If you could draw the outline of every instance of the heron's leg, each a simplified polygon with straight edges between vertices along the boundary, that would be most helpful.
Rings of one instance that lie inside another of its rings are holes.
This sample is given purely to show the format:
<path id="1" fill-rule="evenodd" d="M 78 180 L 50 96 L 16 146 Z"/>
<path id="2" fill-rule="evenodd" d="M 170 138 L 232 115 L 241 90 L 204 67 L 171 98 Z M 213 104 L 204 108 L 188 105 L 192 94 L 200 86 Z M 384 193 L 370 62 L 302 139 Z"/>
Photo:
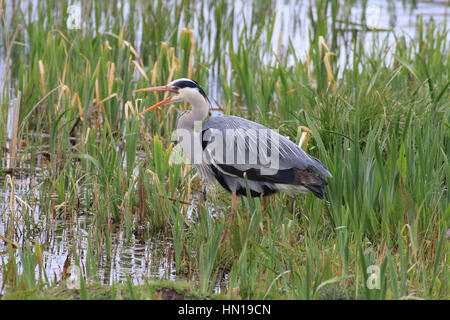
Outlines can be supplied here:
<path id="1" fill-rule="evenodd" d="M 236 215 L 237 203 L 237 197 L 236 190 L 233 190 L 232 193 L 232 209 L 231 216 L 233 220 Z"/>
<path id="2" fill-rule="evenodd" d="M 197 205 L 197 210 L 198 220 L 201 224 L 201 203 L 205 203 L 206 199 L 206 191 L 204 190 L 203 189 L 201 193 L 200 193 Z"/>
<path id="3" fill-rule="evenodd" d="M 261 212 L 264 213 L 266 206 L 266 199 L 264 196 L 262 199 L 261 208 Z"/>
<path id="4" fill-rule="evenodd" d="M 232 220 L 234 220 L 234 218 L 236 214 L 237 202 L 237 198 L 236 191 L 234 190 L 232 190 L 232 198 L 231 213 L 229 219 L 228 224 L 225 229 L 220 243 L 222 244 L 227 234 L 229 229 L 230 229 Z"/>
<path id="5" fill-rule="evenodd" d="M 262 198 L 261 207 L 261 213 L 263 216 L 266 206 L 266 197 L 264 197 Z M 262 224 L 259 225 L 258 233 L 259 237 L 261 237 L 263 233 L 263 231 Z"/>

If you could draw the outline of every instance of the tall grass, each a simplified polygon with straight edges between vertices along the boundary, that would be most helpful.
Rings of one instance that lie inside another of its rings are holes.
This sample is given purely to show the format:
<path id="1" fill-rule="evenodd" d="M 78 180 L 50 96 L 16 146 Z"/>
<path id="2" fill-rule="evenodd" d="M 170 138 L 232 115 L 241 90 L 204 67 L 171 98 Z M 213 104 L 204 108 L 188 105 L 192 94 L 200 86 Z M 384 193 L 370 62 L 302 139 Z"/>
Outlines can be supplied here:
<path id="1" fill-rule="evenodd" d="M 77 244 L 82 234 L 70 233 L 70 259 L 83 270 L 81 298 L 90 298 L 89 285 L 100 278 L 102 256 L 109 262 L 117 253 L 117 229 L 129 239 L 142 228 L 152 235 L 161 233 L 170 238 L 169 262 L 173 258 L 176 277 L 192 280 L 202 297 L 213 295 L 221 274 L 228 274 L 228 287 L 222 294 L 227 298 L 360 299 L 448 298 L 447 241 L 449 209 L 450 148 L 449 137 L 450 116 L 448 26 L 425 23 L 419 15 L 415 38 L 406 40 L 394 31 L 370 30 L 362 23 L 349 22 L 349 4 L 323 0 L 313 3 L 307 13 L 311 27 L 307 53 L 296 52 L 292 37 L 275 52 L 272 45 L 284 36 L 273 33 L 280 15 L 273 2 L 254 2 L 248 7 L 253 17 L 242 19 L 233 2 L 159 1 L 150 2 L 100 1 L 83 3 L 82 30 L 67 30 L 67 4 L 43 1 L 38 9 L 13 0 L 3 5 L 15 11 L 10 26 L 2 16 L 0 55 L 5 53 L 19 23 L 23 28 L 17 33 L 9 63 L 11 76 L 0 95 L 0 143 L 5 146 L 9 106 L 18 91 L 22 92 L 19 126 L 18 162 L 27 165 L 26 177 L 36 175 L 38 192 L 14 195 L 14 187 L 5 181 L 0 188 L 13 203 L 14 218 L 6 236 L 19 245 L 2 258 L 2 286 L 7 292 L 37 290 L 63 281 L 61 276 L 53 281 L 42 263 L 44 248 L 38 238 L 63 220 L 72 222 L 82 215 L 93 216 L 86 249 Z M 170 161 L 173 150 L 171 134 L 175 126 L 177 113 L 189 105 L 169 106 L 138 117 L 139 111 L 164 97 L 157 94 L 132 93 L 137 88 L 163 84 L 179 77 L 189 77 L 198 80 L 224 113 L 243 116 L 274 128 L 298 143 L 300 126 L 307 126 L 312 132 L 306 151 L 321 160 L 333 174 L 326 189 L 326 201 L 321 201 L 310 195 L 293 198 L 280 194 L 268 199 L 265 213 L 261 213 L 261 199 L 239 198 L 237 216 L 222 246 L 220 240 L 228 219 L 230 199 L 222 189 L 208 194 L 206 203 L 197 198 L 202 190 L 198 176 L 188 165 Z M 370 265 L 379 267 L 379 289 L 368 288 Z M 126 281 L 129 298 L 142 297 L 129 276 Z M 367 51 L 364 40 L 372 34 L 377 46 Z M 344 67 L 337 58 L 352 49 Z M 11 208 L 3 206 L 0 215 L 7 216 Z M 2 164 L 7 150 L 2 147 Z M 113 287 L 112 297 L 120 296 Z M 395 41 L 388 45 L 390 35 Z"/>

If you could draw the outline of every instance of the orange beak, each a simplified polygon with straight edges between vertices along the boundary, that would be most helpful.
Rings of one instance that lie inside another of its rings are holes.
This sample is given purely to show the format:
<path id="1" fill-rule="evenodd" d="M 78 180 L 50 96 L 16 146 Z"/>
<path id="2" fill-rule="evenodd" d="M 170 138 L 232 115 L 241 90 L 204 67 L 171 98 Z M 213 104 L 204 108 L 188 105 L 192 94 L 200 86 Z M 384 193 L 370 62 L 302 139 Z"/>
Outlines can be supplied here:
<path id="1" fill-rule="evenodd" d="M 178 90 L 174 88 L 166 86 L 159 86 L 157 87 L 145 88 L 134 90 L 134 92 L 140 92 L 159 91 L 168 91 L 173 93 L 178 94 Z M 140 115 L 142 115 L 147 112 L 152 110 L 162 105 L 169 103 L 173 97 L 174 96 L 169 96 L 169 97 L 153 105 L 140 113 Z"/>

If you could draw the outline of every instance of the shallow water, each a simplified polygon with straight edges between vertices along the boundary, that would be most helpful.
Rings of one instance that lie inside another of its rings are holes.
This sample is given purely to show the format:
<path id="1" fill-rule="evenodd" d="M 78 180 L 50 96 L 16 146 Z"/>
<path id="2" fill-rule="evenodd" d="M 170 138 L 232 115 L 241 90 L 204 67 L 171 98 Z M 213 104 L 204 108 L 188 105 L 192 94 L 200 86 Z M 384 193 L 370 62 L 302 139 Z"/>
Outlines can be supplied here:
<path id="1" fill-rule="evenodd" d="M 18 165 L 25 169 L 13 180 L 14 196 L 6 176 L 0 176 L 0 234 L 8 238 L 9 221 L 13 211 L 17 214 L 24 211 L 24 205 L 15 195 L 30 205 L 31 209 L 26 209 L 29 213 L 29 217 L 21 217 L 14 239 L 19 245 L 37 241 L 41 244 L 45 244 L 43 255 L 44 268 L 50 281 L 59 281 L 62 276 L 65 263 L 74 245 L 82 254 L 82 260 L 86 258 L 89 232 L 94 218 L 85 213 L 82 205 L 79 215 L 70 220 L 59 218 L 49 218 L 49 213 L 40 213 L 39 194 L 40 183 L 47 174 L 45 159 L 42 158 L 32 176 L 25 170 L 30 167 L 26 160 Z M 124 282 L 127 274 L 134 283 L 142 283 L 147 278 L 169 279 L 184 278 L 175 274 L 175 266 L 171 251 L 172 239 L 163 234 L 151 237 L 139 229 L 128 239 L 120 228 L 112 233 L 113 255 L 109 260 L 104 253 L 98 260 L 98 274 L 102 283 L 109 284 L 117 281 Z M 396 35 L 403 35 L 407 38 L 414 36 L 416 15 L 423 14 L 424 22 L 433 19 L 442 24 L 447 18 L 448 1 L 418 1 L 416 7 L 407 2 L 372 0 L 367 5 L 373 7 L 376 17 L 372 17 L 377 28 L 394 30 Z M 269 62 L 276 56 L 280 40 L 281 48 L 286 48 L 290 38 L 300 59 L 305 60 L 305 53 L 309 48 L 308 31 L 310 27 L 308 15 L 309 1 L 280 1 L 275 2 L 274 9 L 278 14 L 271 46 L 275 54 L 266 56 L 264 61 Z M 251 17 L 251 6 L 249 1 L 235 1 L 235 21 L 241 21 L 243 17 Z M 220 93 L 215 76 L 211 74 L 210 80 L 213 85 L 209 85 L 209 95 L 220 101 Z M 346 55 L 351 58 L 352 52 L 346 52 L 346 46 L 342 44 L 339 59 L 341 67 L 345 69 Z M 366 33 L 367 49 L 376 44 L 379 33 Z M 204 40 L 197 32 L 196 37 L 198 43 L 208 52 L 213 51 L 213 45 Z M 361 10 L 358 5 L 352 10 L 351 21 L 360 22 Z M 35 232 L 24 232 L 20 224 L 31 223 Z M 232 31 L 236 43 L 241 31 L 239 26 Z M 4 68 L 4 51 L 0 61 L 0 78 L 2 77 Z M 383 34 L 389 34 L 389 40 L 392 44 L 395 37 L 387 32 L 381 32 L 380 39 L 384 38 Z M 7 251 L 7 245 L 0 240 L 0 252 Z M 226 284 L 226 279 L 217 284 L 216 291 Z M 2 159 L 2 167 L 9 167 L 8 159 Z M 214 18 L 206 10 L 205 14 L 206 20 Z M 194 20 L 191 25 L 194 30 L 199 21 Z M 6 263 L 8 255 L 2 254 L 1 258 Z M 11 119 L 12 109 L 8 109 L 8 119 Z M 8 134 L 11 135 L 11 126 L 8 120 Z M 195 208 L 195 204 L 189 210 L 190 214 Z M 211 33 L 215 33 L 213 22 Z M 25 9 L 27 2 L 21 2 Z M 281 41 L 277 36 L 282 32 Z M 28 3 L 36 5 L 36 0 Z M 0 284 L 3 276 L 0 271 Z M 138 28 L 137 35 L 143 31 Z M 124 11 L 128 8 L 125 1 Z M 139 51 L 140 44 L 135 44 Z M 46 195 L 51 198 L 57 195 Z M 36 146 L 45 150 L 44 146 Z M 12 211 L 10 201 L 12 196 Z M 392 59 L 388 54 L 387 59 Z"/>

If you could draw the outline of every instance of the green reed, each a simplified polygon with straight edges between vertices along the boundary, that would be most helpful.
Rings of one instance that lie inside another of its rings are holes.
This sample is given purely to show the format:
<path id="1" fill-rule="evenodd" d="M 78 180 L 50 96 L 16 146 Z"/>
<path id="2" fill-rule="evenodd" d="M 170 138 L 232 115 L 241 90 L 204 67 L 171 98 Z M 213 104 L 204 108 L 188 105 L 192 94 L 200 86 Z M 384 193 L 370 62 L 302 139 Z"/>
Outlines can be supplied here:
<path id="1" fill-rule="evenodd" d="M 307 13 L 311 28 L 308 53 L 296 52 L 292 41 L 274 53 L 271 45 L 281 36 L 274 33 L 275 19 L 281 19 L 274 2 L 251 3 L 252 18 L 241 19 L 232 2 L 156 1 L 147 3 L 129 2 L 129 10 L 124 10 L 124 1 L 83 3 L 83 31 L 66 29 L 67 5 L 43 1 L 34 20 L 31 10 L 16 15 L 11 27 L 1 22 L 2 50 L 6 49 L 18 23 L 22 25 L 12 48 L 11 80 L 0 94 L 0 143 L 5 146 L 9 106 L 17 91 L 22 92 L 19 126 L 20 149 L 19 161 L 29 161 L 27 175 L 37 174 L 37 193 L 18 194 L 24 203 L 14 198 L 15 209 L 10 238 L 21 246 L 2 258 L 2 286 L 11 293 L 54 286 L 42 263 L 43 242 L 36 238 L 43 223 L 49 229 L 61 219 L 69 222 L 84 214 L 94 218 L 85 255 L 76 244 L 79 233 L 70 238 L 72 261 L 84 268 L 79 297 L 85 299 L 105 296 L 95 294 L 103 253 L 108 261 L 114 256 L 117 229 L 128 239 L 140 228 L 153 235 L 162 233 L 169 237 L 177 277 L 194 279 L 201 297 L 211 296 L 221 273 L 229 274 L 228 288 L 222 293 L 225 298 L 260 299 L 357 299 L 448 298 L 447 241 L 450 196 L 448 192 L 450 142 L 448 25 L 437 26 L 418 17 L 416 37 L 407 41 L 391 31 L 369 30 L 363 23 L 349 23 L 350 5 L 325 0 L 316 2 Z M 134 89 L 164 84 L 179 77 L 196 78 L 224 113 L 243 116 L 271 127 L 298 143 L 300 126 L 309 127 L 312 136 L 305 150 L 320 159 L 334 175 L 326 189 L 325 202 L 308 195 L 292 198 L 281 194 L 267 199 L 266 211 L 261 214 L 261 199 L 239 198 L 237 215 L 222 246 L 219 241 L 228 222 L 230 199 L 220 187 L 197 207 L 194 200 L 202 188 L 193 168 L 170 160 L 173 153 L 171 137 L 178 113 L 189 105 L 168 106 L 138 117 L 138 112 L 163 98 L 163 94 L 133 93 Z M 158 298 L 156 289 L 136 287 L 128 277 L 124 289 L 116 283 L 106 297 Z M 368 266 L 379 266 L 380 289 L 368 288 Z M 364 50 L 364 36 L 374 34 L 380 50 Z M 338 62 L 344 47 L 358 54 L 345 58 L 345 70 Z M 16 194 L 4 178 L 1 190 Z M 396 39 L 390 53 L 387 40 L 389 34 Z M 0 150 L 3 160 L 8 150 Z M 33 215 L 39 203 L 38 218 Z M 19 13 L 18 1 L 12 2 Z M 1 214 L 11 212 L 7 206 Z"/>

